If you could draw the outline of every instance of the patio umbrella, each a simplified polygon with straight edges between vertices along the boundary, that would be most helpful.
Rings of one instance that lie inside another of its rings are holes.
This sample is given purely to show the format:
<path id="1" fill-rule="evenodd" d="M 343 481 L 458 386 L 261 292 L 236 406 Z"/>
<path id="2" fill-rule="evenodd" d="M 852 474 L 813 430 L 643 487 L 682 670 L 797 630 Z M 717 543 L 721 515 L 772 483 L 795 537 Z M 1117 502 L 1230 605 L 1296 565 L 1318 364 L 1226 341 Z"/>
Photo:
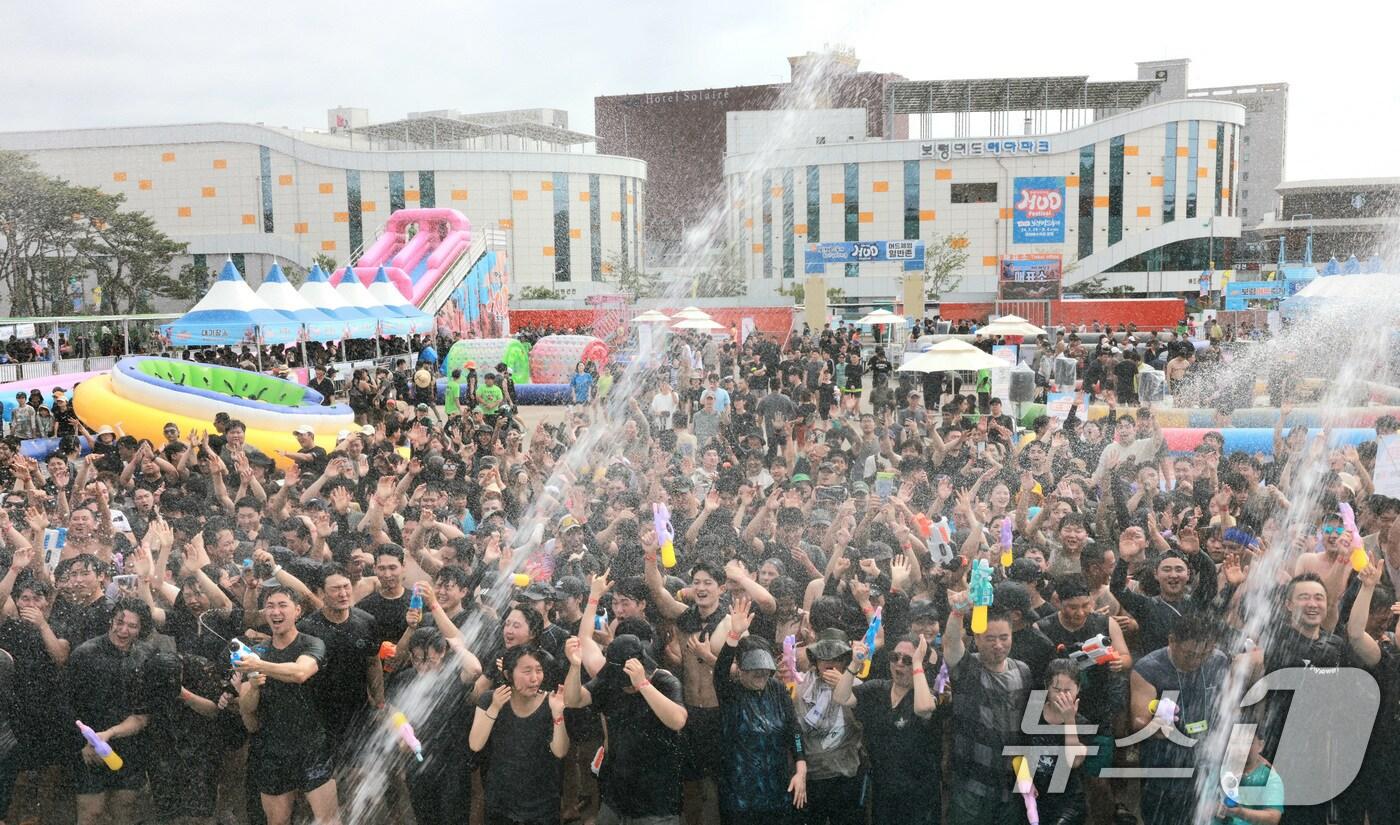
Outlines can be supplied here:
<path id="1" fill-rule="evenodd" d="M 887 325 L 903 322 L 905 319 L 901 316 L 884 309 L 877 309 L 856 321 L 858 324 L 871 325 Z"/>
<path id="2" fill-rule="evenodd" d="M 660 312 L 655 310 L 648 310 L 631 319 L 631 323 L 636 324 L 659 323 L 669 323 L 672 319 Z"/>
<path id="3" fill-rule="evenodd" d="M 977 332 L 984 335 L 1034 337 L 1047 334 L 1045 330 L 1021 317 L 1013 315 L 1005 315 L 996 319 L 984 327 L 979 328 Z"/>
<path id="4" fill-rule="evenodd" d="M 899 372 L 915 372 L 919 373 L 1010 368 L 1010 364 L 979 349 L 961 340 L 951 339 L 937 344 L 898 368 Z"/>
<path id="5" fill-rule="evenodd" d="M 699 308 L 692 306 L 683 309 L 674 316 L 675 319 L 691 320 L 708 320 L 712 317 Z"/>
<path id="6" fill-rule="evenodd" d="M 706 318 L 707 319 L 684 319 L 674 325 L 673 329 L 690 330 L 718 330 L 725 329 L 724 325 Z"/>

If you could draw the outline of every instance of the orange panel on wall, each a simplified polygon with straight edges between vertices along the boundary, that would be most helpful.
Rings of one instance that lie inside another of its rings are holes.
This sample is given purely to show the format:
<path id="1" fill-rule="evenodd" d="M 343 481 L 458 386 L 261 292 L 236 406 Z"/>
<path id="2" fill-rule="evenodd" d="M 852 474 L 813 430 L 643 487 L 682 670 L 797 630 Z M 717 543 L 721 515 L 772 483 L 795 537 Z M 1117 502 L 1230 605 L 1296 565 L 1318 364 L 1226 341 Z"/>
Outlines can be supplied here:
<path id="1" fill-rule="evenodd" d="M 192 208 L 188 206 L 182 206 L 178 208 L 177 213 L 179 217 L 184 218 L 191 217 L 192 213 Z"/>
<path id="2" fill-rule="evenodd" d="M 612 264 L 608 262 L 603 262 L 601 266 L 601 271 L 605 274 L 611 274 L 613 270 Z"/>
<path id="3" fill-rule="evenodd" d="M 983 256 L 982 265 L 986 267 L 993 267 L 998 265 L 998 257 L 994 255 L 989 256 Z"/>
<path id="4" fill-rule="evenodd" d="M 1185 157 L 1189 156 L 1189 147 L 1185 146 L 1178 146 L 1176 150 L 1176 155 L 1179 157 Z"/>
<path id="5" fill-rule="evenodd" d="M 141 190 L 151 190 L 153 187 L 153 182 L 149 179 L 142 179 L 138 181 L 138 188 Z"/>
<path id="6" fill-rule="evenodd" d="M 455 189 L 451 191 L 451 200 L 456 201 L 464 201 L 468 200 L 468 190 L 464 189 Z"/>
<path id="7" fill-rule="evenodd" d="M 1151 217 L 1152 212 L 1150 206 L 1138 206 L 1136 213 L 1138 217 Z"/>
<path id="8" fill-rule="evenodd" d="M 175 152 L 164 152 L 161 156 L 161 162 L 174 162 L 176 158 Z"/>
<path id="9" fill-rule="evenodd" d="M 404 193 L 405 202 L 419 202 L 420 198 L 420 194 L 418 190 L 406 190 Z"/>
<path id="10" fill-rule="evenodd" d="M 579 239 L 582 237 L 582 233 L 581 229 L 577 228 L 571 228 L 569 231 L 569 235 L 571 239 Z"/>
<path id="11" fill-rule="evenodd" d="M 1231 191 L 1229 188 L 1222 187 L 1222 198 L 1229 199 Z"/>
<path id="12" fill-rule="evenodd" d="M 771 196 L 774 198 L 779 198 L 783 196 L 784 190 L 782 186 L 775 186 L 771 188 Z M 628 203 L 632 203 L 632 197 L 629 193 L 628 198 Z"/>
<path id="13" fill-rule="evenodd" d="M 794 224 L 794 234 L 801 235 L 806 235 L 808 230 L 807 224 L 803 223 L 801 224 Z"/>
<path id="14" fill-rule="evenodd" d="M 951 180 L 953 176 L 952 168 L 935 168 L 935 180 Z"/>
<path id="15" fill-rule="evenodd" d="M 1078 175 L 1069 175 L 1065 177 L 1065 186 L 1068 188 L 1074 188 L 1079 186 L 1080 179 Z"/>
<path id="16" fill-rule="evenodd" d="M 335 212 L 333 215 L 334 222 L 339 223 L 347 223 L 349 220 L 349 212 Z"/>
<path id="17" fill-rule="evenodd" d="M 242 214 L 242 225 L 256 225 L 256 216 L 253 214 Z"/>
<path id="18" fill-rule="evenodd" d="M 540 183 L 540 191 L 553 191 L 554 188 L 552 180 L 542 180 Z"/>
<path id="19" fill-rule="evenodd" d="M 498 223 L 501 229 L 513 229 L 513 219 L 505 218 L 501 218 Z"/>
<path id="20" fill-rule="evenodd" d="M 201 188 L 201 196 L 204 198 L 212 198 L 216 197 L 216 188 L 212 186 L 206 186 Z"/>
<path id="21" fill-rule="evenodd" d="M 1218 145 L 1217 141 L 1214 137 L 1207 140 L 1207 149 L 1213 150 L 1217 149 Z"/>
<path id="22" fill-rule="evenodd" d="M 332 240 L 323 240 L 321 243 L 321 249 L 324 251 L 334 251 L 336 248 L 336 241 Z"/>
<path id="23" fill-rule="evenodd" d="M 579 192 L 579 200 L 582 202 L 589 202 L 591 198 L 591 193 L 586 190 Z"/>
<path id="24" fill-rule="evenodd" d="M 1150 179 L 1150 186 L 1155 187 L 1164 187 L 1164 176 L 1152 176 Z"/>
<path id="25" fill-rule="evenodd" d="M 374 201 L 362 201 L 362 212 L 373 212 L 377 211 L 377 203 Z"/>
<path id="26" fill-rule="evenodd" d="M 1198 178 L 1204 178 L 1209 176 L 1209 169 L 1206 167 L 1198 167 L 1197 174 Z"/>
<path id="27" fill-rule="evenodd" d="M 551 257 L 555 255 L 555 248 L 552 246 L 544 246 L 542 249 L 543 256 L 551 256 Z"/>
<path id="28" fill-rule="evenodd" d="M 614 211 L 610 213 L 610 220 L 613 222 L 621 222 L 621 211 Z"/>
<path id="29" fill-rule="evenodd" d="M 294 232 L 297 234 L 304 234 L 308 233 L 308 223 L 304 222 L 294 223 Z"/>
<path id="30" fill-rule="evenodd" d="M 970 244 L 970 240 L 964 236 L 958 236 L 950 239 L 948 242 L 951 248 L 960 249 L 967 248 Z"/>
<path id="31" fill-rule="evenodd" d="M 1013 218 L 1014 210 L 1010 208 L 999 208 L 999 218 L 1004 220 Z"/>
<path id="32" fill-rule="evenodd" d="M 279 185 L 284 186 L 289 186 L 293 184 L 293 176 L 289 174 L 281 174 L 278 179 Z"/>
<path id="33" fill-rule="evenodd" d="M 1123 153 L 1125 157 L 1130 156 L 1135 157 L 1139 155 L 1139 147 L 1135 145 L 1125 145 L 1123 148 Z"/>
<path id="34" fill-rule="evenodd" d="M 878 180 L 872 182 L 872 191 L 877 192 L 889 192 L 889 182 L 886 180 Z"/>
<path id="35" fill-rule="evenodd" d="M 629 193 L 626 197 L 626 203 L 630 205 L 635 202 L 634 196 Z"/>
<path id="36" fill-rule="evenodd" d="M 1105 208 L 1109 206 L 1109 196 L 1095 196 L 1094 201 L 1094 206 L 1097 208 Z"/>
<path id="37" fill-rule="evenodd" d="M 321 182 L 318 188 L 320 194 L 330 194 L 334 192 L 334 187 L 333 183 L 327 182 Z"/>
<path id="38" fill-rule="evenodd" d="M 873 212 L 859 212 L 858 217 L 860 223 L 873 223 L 874 219 Z"/>
<path id="39" fill-rule="evenodd" d="M 127 179 L 127 173 L 123 171 L 119 172 L 113 172 L 113 180 L 116 182 L 125 182 Z"/>
<path id="40" fill-rule="evenodd" d="M 832 204 L 844 204 L 844 193 L 837 192 L 831 194 L 830 199 Z"/>
<path id="41" fill-rule="evenodd" d="M 213 159 L 212 165 L 214 169 L 227 169 L 227 160 L 223 159 Z"/>
<path id="42" fill-rule="evenodd" d="M 919 221 L 932 221 L 936 220 L 936 210 L 920 210 L 919 215 Z"/>
<path id="43" fill-rule="evenodd" d="M 517 189 L 512 191 L 512 199 L 516 201 L 523 201 L 528 200 L 528 190 Z"/>
<path id="44" fill-rule="evenodd" d="M 754 223 L 752 218 L 746 218 L 744 221 L 744 228 L 752 228 Z"/>
<path id="45" fill-rule="evenodd" d="M 753 253 L 757 254 L 761 254 L 764 249 L 764 245 L 761 243 L 754 243 L 751 248 Z"/>

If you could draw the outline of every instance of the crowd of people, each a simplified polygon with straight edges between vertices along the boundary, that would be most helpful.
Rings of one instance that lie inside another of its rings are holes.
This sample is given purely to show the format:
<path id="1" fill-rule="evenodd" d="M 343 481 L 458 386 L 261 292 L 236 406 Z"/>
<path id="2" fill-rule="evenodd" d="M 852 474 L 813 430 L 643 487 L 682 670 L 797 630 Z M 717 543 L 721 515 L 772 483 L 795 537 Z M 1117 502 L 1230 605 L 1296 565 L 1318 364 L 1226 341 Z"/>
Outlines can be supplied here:
<path id="1" fill-rule="evenodd" d="M 1077 359 L 1084 389 L 1066 418 L 1019 423 L 975 376 L 898 374 L 898 355 L 846 331 L 800 331 L 785 339 L 676 337 L 658 359 L 574 381 L 574 404 L 533 428 L 519 423 L 504 365 L 449 376 L 448 406 L 437 404 L 433 358 L 312 379 L 354 408 L 358 425 L 328 451 L 299 430 L 300 449 L 267 456 L 245 442 L 243 423 L 225 414 L 192 433 L 168 427 L 160 444 L 124 436 L 111 422 L 66 420 L 74 443 L 44 462 L 22 457 L 13 433 L 0 441 L 0 815 L 4 822 L 287 822 L 548 823 L 1027 823 L 1033 806 L 1041 823 L 1189 823 L 1203 794 L 1217 823 L 1400 822 L 1388 777 L 1400 728 L 1400 667 L 1394 637 L 1400 502 L 1374 491 L 1375 442 L 1337 451 L 1291 431 L 1268 457 L 1225 452 L 1217 434 L 1189 455 L 1171 455 L 1128 370 L 1101 369 L 1113 345 L 1054 344 L 1058 356 Z M 1289 777 L 1273 770 L 1288 706 L 1271 701 L 1247 712 L 1256 729 L 1220 761 L 1192 743 L 1229 720 L 1222 700 L 1233 669 L 1253 677 L 1301 666 L 1366 668 L 1380 684 L 1382 701 L 1369 741 L 1336 744 L 1366 751 L 1359 774 L 1329 804 L 1284 805 Z M 1247 604 L 1267 604 L 1267 634 L 1246 637 Z M 375 771 L 393 777 L 371 805 L 355 793 Z M 1320 496 L 1294 490 L 1313 466 L 1323 467 Z M 1226 770 L 1248 797 L 1221 793 Z M 1090 420 L 1090 399 L 1108 404 L 1108 417 Z"/>

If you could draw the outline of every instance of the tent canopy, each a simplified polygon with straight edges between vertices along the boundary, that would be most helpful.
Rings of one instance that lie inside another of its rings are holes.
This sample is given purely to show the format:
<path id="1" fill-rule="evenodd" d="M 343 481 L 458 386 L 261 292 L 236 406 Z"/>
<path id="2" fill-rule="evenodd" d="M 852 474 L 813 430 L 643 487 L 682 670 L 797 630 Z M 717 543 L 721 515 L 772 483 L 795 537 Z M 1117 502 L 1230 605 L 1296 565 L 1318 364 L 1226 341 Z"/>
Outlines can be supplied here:
<path id="1" fill-rule="evenodd" d="M 175 345 L 223 345 L 243 343 L 286 344 L 297 341 L 301 331 L 301 323 L 272 308 L 251 289 L 231 261 L 226 261 L 219 275 L 206 295 L 184 315 L 162 329 L 162 333 Z"/>
<path id="2" fill-rule="evenodd" d="M 354 274 L 348 265 L 346 271 L 339 284 L 334 287 L 335 292 L 349 305 L 359 309 L 377 320 L 381 334 L 399 336 L 409 334 L 410 325 L 404 316 L 386 306 L 376 299 Z"/>
<path id="3" fill-rule="evenodd" d="M 344 334 L 344 323 L 312 307 L 289 282 L 280 266 L 274 262 L 255 294 L 271 307 L 302 325 L 305 329 L 308 340 L 324 342 L 338 341 Z"/>
<path id="4" fill-rule="evenodd" d="M 312 307 L 342 323 L 345 337 L 358 339 L 371 338 L 377 334 L 378 320 L 359 308 L 347 303 L 330 284 L 327 274 L 318 265 L 314 265 L 299 291 L 302 298 Z"/>
<path id="5" fill-rule="evenodd" d="M 410 303 L 389 279 L 385 267 L 380 265 L 374 279 L 367 288 L 370 296 L 401 317 L 408 321 L 410 334 L 421 334 L 432 333 L 434 326 L 434 319 Z"/>

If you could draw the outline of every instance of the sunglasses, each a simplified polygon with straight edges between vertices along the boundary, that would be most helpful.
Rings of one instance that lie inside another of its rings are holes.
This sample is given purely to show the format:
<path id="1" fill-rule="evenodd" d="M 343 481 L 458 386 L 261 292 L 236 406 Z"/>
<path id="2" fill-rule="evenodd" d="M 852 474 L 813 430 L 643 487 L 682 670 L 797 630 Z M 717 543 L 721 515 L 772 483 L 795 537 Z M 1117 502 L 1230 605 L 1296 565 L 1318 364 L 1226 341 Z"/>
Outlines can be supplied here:
<path id="1" fill-rule="evenodd" d="M 1325 535 L 1332 535 L 1339 536 L 1343 535 L 1346 531 L 1345 527 L 1341 526 L 1321 526 L 1321 532 Z"/>
<path id="2" fill-rule="evenodd" d="M 890 657 L 892 662 L 903 666 L 911 666 L 914 662 L 914 658 L 907 654 L 894 654 Z"/>

